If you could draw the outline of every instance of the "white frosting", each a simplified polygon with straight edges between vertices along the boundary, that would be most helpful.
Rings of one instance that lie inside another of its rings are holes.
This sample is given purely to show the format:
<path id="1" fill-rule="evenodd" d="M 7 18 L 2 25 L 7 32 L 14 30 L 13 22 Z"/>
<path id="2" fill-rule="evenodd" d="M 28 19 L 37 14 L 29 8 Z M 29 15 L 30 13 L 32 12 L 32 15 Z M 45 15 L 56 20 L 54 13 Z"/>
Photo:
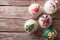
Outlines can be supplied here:
<path id="1" fill-rule="evenodd" d="M 43 15 L 41 17 L 40 16 L 38 21 L 41 28 L 47 28 L 51 25 L 52 21 L 52 18 L 48 15 L 45 14 Z M 47 17 L 49 20 L 49 24 L 46 26 L 43 25 L 43 21 L 41 21 L 46 19 L 46 16 L 49 16 Z"/>
<path id="2" fill-rule="evenodd" d="M 26 29 L 26 25 L 30 25 L 34 23 L 35 21 L 32 19 L 28 20 L 25 22 L 24 28 L 25 27 Z"/>
<path id="3" fill-rule="evenodd" d="M 33 12 L 36 16 L 36 14 L 41 14 L 41 7 L 38 3 L 35 3 L 31 4 L 28 8 L 29 13 L 32 15 L 33 15 Z M 34 7 L 35 9 L 36 7 L 40 9 L 38 10 L 40 11 L 36 12 L 33 11 Z"/>
<path id="4" fill-rule="evenodd" d="M 44 11 L 48 14 L 52 14 L 56 12 L 57 11 L 57 7 L 56 3 L 55 3 L 52 1 L 47 1 L 44 6 Z"/>

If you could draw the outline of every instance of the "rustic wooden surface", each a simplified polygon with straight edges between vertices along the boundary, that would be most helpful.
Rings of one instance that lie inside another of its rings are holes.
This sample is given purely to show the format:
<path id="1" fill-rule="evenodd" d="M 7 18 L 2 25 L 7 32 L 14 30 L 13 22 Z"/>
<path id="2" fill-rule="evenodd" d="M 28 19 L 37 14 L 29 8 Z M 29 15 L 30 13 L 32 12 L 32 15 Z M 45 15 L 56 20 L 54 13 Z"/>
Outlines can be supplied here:
<path id="1" fill-rule="evenodd" d="M 44 40 L 42 37 L 38 36 L 35 34 L 23 33 L 8 33 L 4 32 L 6 33 L 3 32 L 1 33 L 0 34 L 0 40 Z"/>
<path id="2" fill-rule="evenodd" d="M 34 2 L 38 2 L 39 4 L 43 6 L 46 0 L 36 0 L 38 1 L 30 0 L 0 0 L 0 40 L 44 40 L 44 38 L 40 36 L 38 36 L 34 34 L 32 34 L 26 33 L 23 26 L 24 26 L 25 21 L 31 18 L 31 15 L 29 15 L 28 8 L 29 5 Z M 51 15 L 53 19 L 53 28 L 55 28 L 56 29 L 58 33 L 56 38 L 53 40 L 60 40 L 60 0 L 57 1 L 59 1 L 58 6 L 59 4 L 59 9 L 55 14 Z"/>

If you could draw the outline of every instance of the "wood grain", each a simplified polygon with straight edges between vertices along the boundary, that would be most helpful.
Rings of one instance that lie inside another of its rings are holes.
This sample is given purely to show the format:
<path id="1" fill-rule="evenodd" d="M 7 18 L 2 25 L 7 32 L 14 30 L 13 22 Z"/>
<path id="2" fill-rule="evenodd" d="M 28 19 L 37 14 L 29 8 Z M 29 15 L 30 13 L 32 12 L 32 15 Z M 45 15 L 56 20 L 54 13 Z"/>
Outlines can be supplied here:
<path id="1" fill-rule="evenodd" d="M 14 31 L 19 32 L 25 32 L 24 28 L 24 24 L 26 20 L 29 20 L 27 19 L 23 19 L 25 18 L 19 19 L 20 18 L 8 19 L 9 18 L 5 19 L 3 18 L 2 20 L 0 17 L 0 31 L 3 32 L 16 32 Z M 60 19 L 54 19 L 53 22 L 54 20 L 53 27 L 54 28 L 56 29 L 59 34 L 60 32 L 60 28 L 59 30 L 60 26 Z"/>
<path id="2" fill-rule="evenodd" d="M 24 27 L 23 26 L 26 20 L 30 19 L 31 18 L 31 15 L 29 13 L 27 9 L 28 7 L 18 7 L 18 6 L 16 7 L 16 6 L 0 6 L 0 31 L 24 31 L 24 29 L 23 29 Z M 60 12 L 59 12 L 60 10 L 58 10 L 55 14 L 52 15 L 53 18 L 56 19 L 56 22 L 55 23 L 57 23 L 60 22 L 60 21 L 58 21 L 58 18 L 60 20 Z M 56 29 L 59 30 L 60 33 L 60 30 L 58 29 L 59 27 L 58 26 L 60 26 L 60 23 L 59 24 L 56 24 L 57 28 Z M 54 23 L 53 25 L 55 25 Z M 17 23 L 15 24 L 15 23 Z M 2 11 L 1 10 L 2 10 Z M 58 25 L 58 26 L 57 26 Z"/>
<path id="3" fill-rule="evenodd" d="M 41 4 L 45 2 L 41 0 L 34 1 L 36 0 L 11 0 L 13 1 L 9 0 L 0 0 L 0 5 L 7 5 L 12 6 L 10 5 L 15 6 L 27 6 L 34 2 L 39 2 L 37 3 Z"/>
<path id="4" fill-rule="evenodd" d="M 37 1 L 33 0 L 11 0 L 13 1 L 9 0 L 0 0 L 0 5 L 5 5 L 12 6 L 10 5 L 15 6 L 27 6 L 31 4 L 32 3 L 36 2 L 40 4 L 41 5 L 45 5 L 43 4 L 47 1 L 45 0 L 35 0 Z M 57 1 L 59 2 L 58 5 L 60 5 L 60 0 Z"/>
<path id="5" fill-rule="evenodd" d="M 43 38 L 41 37 L 37 37 L 39 36 L 32 34 L 34 35 L 27 33 L 6 33 L 2 32 L 2 34 L 0 31 L 0 40 L 43 40 Z"/>
<path id="6" fill-rule="evenodd" d="M 28 17 L 26 18 L 30 17 L 30 13 L 29 15 L 27 7 L 21 7 L 9 6 L 0 6 L 0 18 L 23 18 Z"/>
<path id="7" fill-rule="evenodd" d="M 35 34 L 23 33 L 9 33 L 5 32 L 7 33 L 2 32 L 2 34 L 0 31 L 0 40 L 45 40 L 43 37 L 39 36 L 38 36 Z M 58 40 L 60 40 L 60 37 L 58 37 Z M 57 38 L 54 39 L 57 40 Z"/>
<path id="8" fill-rule="evenodd" d="M 43 4 L 47 1 L 45 0 L 35 0 L 37 1 L 33 0 L 11 0 L 13 1 L 9 0 L 0 0 L 0 5 L 12 6 L 10 5 L 15 6 L 27 6 L 31 4 L 32 3 L 36 2 L 40 4 L 41 5 L 45 5 Z M 60 0 L 57 1 L 60 2 Z M 60 5 L 60 3 L 57 4 Z"/>
<path id="9" fill-rule="evenodd" d="M 31 18 L 31 16 L 29 12 L 28 11 L 28 7 L 24 7 L 12 6 L 0 6 L 0 18 Z M 57 12 L 51 15 L 53 18 L 60 18 L 60 9 L 57 11 Z M 60 6 L 58 7 L 60 8 Z"/>
<path id="10" fill-rule="evenodd" d="M 0 19 L 0 31 L 19 31 L 23 32 L 24 30 L 24 26 L 23 28 L 24 24 L 24 20 L 20 19 Z"/>
<path id="11" fill-rule="evenodd" d="M 40 4 L 42 6 L 44 6 L 44 2 L 45 4 L 46 0 L 36 0 L 38 1 L 30 0 L 0 0 L 0 40 L 43 40 L 45 39 L 41 36 L 36 36 L 38 35 L 34 34 L 25 33 L 24 27 L 23 27 L 26 20 L 30 19 L 31 17 L 31 16 L 28 11 L 28 6 L 33 3 L 36 2 Z M 59 8 L 58 7 L 59 10 L 57 12 L 50 16 L 54 17 L 53 18 L 53 24 L 52 22 L 53 26 L 52 27 L 56 29 L 57 33 L 58 33 L 56 38 L 53 40 L 60 40 L 60 0 L 58 0 L 59 4 L 58 2 Z M 24 33 L 23 34 L 23 32 L 24 32 Z"/>

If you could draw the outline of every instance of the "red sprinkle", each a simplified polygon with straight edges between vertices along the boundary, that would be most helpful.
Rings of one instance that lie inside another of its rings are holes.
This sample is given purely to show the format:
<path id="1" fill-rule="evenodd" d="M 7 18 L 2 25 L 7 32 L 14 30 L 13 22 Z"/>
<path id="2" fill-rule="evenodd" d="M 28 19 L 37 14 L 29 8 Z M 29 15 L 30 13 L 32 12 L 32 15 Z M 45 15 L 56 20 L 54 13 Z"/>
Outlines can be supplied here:
<path id="1" fill-rule="evenodd" d="M 34 12 L 38 12 L 39 10 L 40 9 L 36 7 L 35 9 L 34 7 Z"/>

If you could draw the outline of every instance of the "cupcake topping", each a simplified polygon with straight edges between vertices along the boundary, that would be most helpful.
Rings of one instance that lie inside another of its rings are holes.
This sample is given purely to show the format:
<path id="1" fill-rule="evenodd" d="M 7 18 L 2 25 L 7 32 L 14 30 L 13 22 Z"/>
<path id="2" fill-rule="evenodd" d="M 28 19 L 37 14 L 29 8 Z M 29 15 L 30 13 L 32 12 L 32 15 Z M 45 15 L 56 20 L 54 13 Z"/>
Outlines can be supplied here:
<path id="1" fill-rule="evenodd" d="M 48 34 L 49 38 L 53 38 L 54 36 L 54 32 L 49 32 Z"/>

